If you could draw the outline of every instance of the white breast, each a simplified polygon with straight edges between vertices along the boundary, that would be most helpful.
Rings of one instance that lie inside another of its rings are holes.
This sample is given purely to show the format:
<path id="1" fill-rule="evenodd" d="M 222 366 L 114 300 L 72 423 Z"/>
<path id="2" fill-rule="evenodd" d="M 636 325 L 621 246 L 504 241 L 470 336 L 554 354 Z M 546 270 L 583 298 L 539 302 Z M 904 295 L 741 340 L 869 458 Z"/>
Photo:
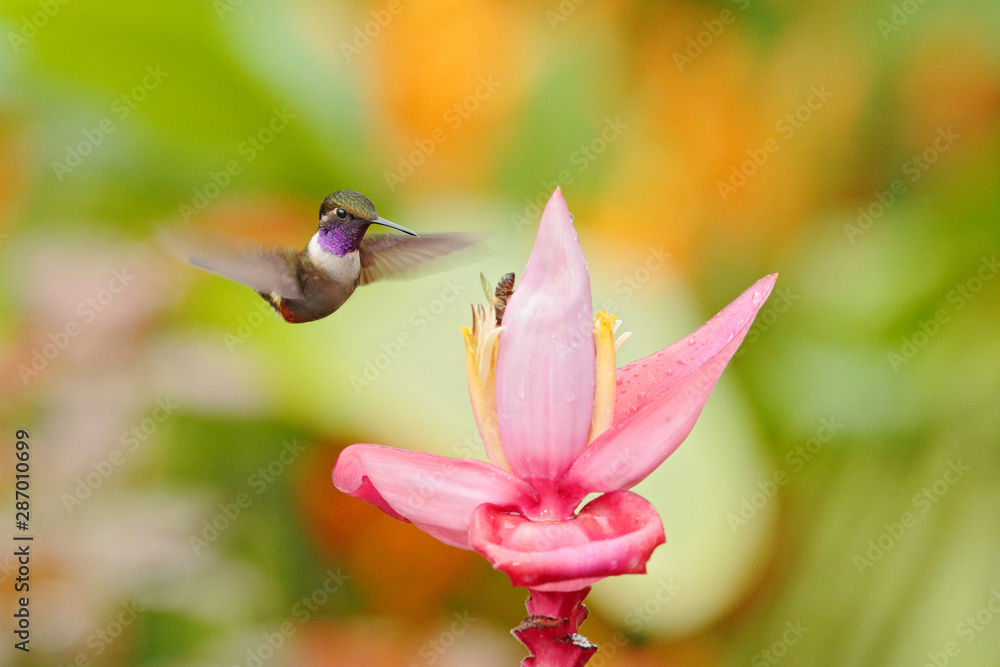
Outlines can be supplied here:
<path id="1" fill-rule="evenodd" d="M 358 277 L 360 270 L 360 262 L 358 250 L 346 254 L 342 257 L 330 252 L 325 251 L 319 246 L 318 232 L 310 239 L 307 249 L 308 255 L 314 266 L 320 270 L 330 280 L 338 283 L 345 282 L 352 283 Z"/>

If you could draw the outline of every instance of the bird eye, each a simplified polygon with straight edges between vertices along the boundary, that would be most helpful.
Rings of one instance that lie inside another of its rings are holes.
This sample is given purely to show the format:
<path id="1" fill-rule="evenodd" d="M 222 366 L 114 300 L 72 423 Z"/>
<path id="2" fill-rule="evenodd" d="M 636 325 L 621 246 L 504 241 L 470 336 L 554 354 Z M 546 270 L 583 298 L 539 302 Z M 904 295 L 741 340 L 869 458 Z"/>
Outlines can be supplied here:
<path id="1" fill-rule="evenodd" d="M 335 212 L 336 216 L 340 219 L 343 220 L 347 218 L 347 212 L 342 208 L 338 208 Z"/>

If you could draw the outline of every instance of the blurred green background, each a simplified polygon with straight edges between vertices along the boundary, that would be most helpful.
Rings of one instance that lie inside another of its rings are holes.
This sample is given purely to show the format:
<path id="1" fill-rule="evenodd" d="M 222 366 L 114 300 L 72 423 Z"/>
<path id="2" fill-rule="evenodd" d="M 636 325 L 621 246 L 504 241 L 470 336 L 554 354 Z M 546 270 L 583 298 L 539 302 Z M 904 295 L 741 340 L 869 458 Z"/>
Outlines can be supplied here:
<path id="1" fill-rule="evenodd" d="M 635 335 L 620 349 L 620 363 L 644 356 L 684 336 L 765 273 L 781 273 L 775 290 L 684 447 L 638 489 L 661 510 L 668 539 L 644 576 L 621 577 L 595 586 L 583 631 L 602 648 L 592 665 L 996 665 L 1000 649 L 1000 336 L 997 332 L 1000 217 L 1000 6 L 996 2 L 582 2 L 352 2 L 223 0 L 132 5 L 93 0 L 2 1 L 0 10 L 0 417 L 7 446 L 1 459 L 4 517 L 13 517 L 13 433 L 27 428 L 32 446 L 32 653 L 14 651 L 6 617 L 0 663 L 32 665 L 514 665 L 525 652 L 507 632 L 524 617 L 524 595 L 474 553 L 453 549 L 334 490 L 329 476 L 339 450 L 356 441 L 482 458 L 465 384 L 461 327 L 481 295 L 478 278 L 524 268 L 542 207 L 556 184 L 563 188 L 590 265 L 595 305 L 610 308 Z M 462 230 L 490 233 L 490 258 L 416 281 L 367 286 L 332 317 L 312 324 L 286 326 L 250 291 L 178 263 L 158 250 L 157 233 L 176 227 L 300 245 L 313 233 L 320 199 L 340 187 L 366 192 L 384 216 L 419 231 Z M 0 558 L 3 610 L 14 608 L 12 547 Z"/>

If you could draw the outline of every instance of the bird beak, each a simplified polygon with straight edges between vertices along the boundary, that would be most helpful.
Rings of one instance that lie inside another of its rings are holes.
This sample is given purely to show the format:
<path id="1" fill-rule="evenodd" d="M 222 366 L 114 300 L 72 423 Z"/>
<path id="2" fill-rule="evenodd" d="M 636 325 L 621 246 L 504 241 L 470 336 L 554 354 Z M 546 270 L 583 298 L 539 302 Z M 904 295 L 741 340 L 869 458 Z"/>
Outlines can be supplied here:
<path id="1" fill-rule="evenodd" d="M 371 222 L 374 224 L 380 224 L 414 236 L 419 236 L 416 232 L 378 216 Z"/>

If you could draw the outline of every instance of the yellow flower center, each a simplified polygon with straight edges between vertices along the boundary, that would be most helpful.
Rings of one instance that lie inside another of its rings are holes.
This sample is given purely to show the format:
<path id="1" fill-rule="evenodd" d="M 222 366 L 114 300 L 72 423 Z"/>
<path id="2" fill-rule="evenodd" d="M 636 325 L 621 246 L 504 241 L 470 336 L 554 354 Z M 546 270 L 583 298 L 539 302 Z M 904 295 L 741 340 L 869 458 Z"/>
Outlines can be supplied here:
<path id="1" fill-rule="evenodd" d="M 624 333 L 616 342 L 614 335 L 622 322 L 614 315 L 604 310 L 600 310 L 594 317 L 594 332 L 596 353 L 595 376 L 595 392 L 590 433 L 588 443 L 594 440 L 611 426 L 613 420 L 616 382 L 616 351 L 623 341 L 632 334 Z"/>
<path id="2" fill-rule="evenodd" d="M 495 465 L 509 471 L 510 467 L 500 443 L 496 403 L 496 361 L 499 337 L 504 327 L 496 325 L 497 302 L 503 297 L 491 293 L 485 277 L 481 276 L 488 303 L 472 305 L 473 327 L 461 327 L 465 342 L 466 354 L 466 372 L 472 406 L 489 460 Z M 594 332 L 596 353 L 594 402 L 588 444 L 609 428 L 613 421 L 616 384 L 616 351 L 623 341 L 632 334 L 626 333 L 615 340 L 614 336 L 622 322 L 614 315 L 602 309 L 594 317 Z"/>
<path id="3" fill-rule="evenodd" d="M 495 312 L 497 297 L 490 294 L 485 277 L 481 278 L 490 305 L 476 304 L 472 306 L 473 323 L 471 328 L 460 327 L 465 340 L 466 354 L 466 370 L 471 402 L 489 460 L 495 465 L 509 471 L 510 467 L 500 443 L 497 415 L 495 389 L 495 375 L 498 338 L 503 327 L 497 326 Z"/>

